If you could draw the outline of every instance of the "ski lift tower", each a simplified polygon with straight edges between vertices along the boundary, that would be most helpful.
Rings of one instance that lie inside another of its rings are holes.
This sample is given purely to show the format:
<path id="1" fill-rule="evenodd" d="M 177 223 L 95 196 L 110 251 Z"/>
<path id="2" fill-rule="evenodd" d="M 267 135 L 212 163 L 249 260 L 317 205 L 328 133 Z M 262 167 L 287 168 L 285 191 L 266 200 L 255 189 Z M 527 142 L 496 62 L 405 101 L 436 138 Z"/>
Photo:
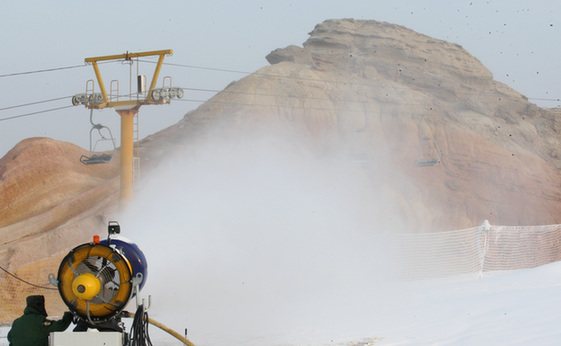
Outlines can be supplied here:
<path id="1" fill-rule="evenodd" d="M 93 80 L 86 82 L 86 94 L 77 94 L 71 99 L 74 105 L 82 104 L 89 109 L 114 108 L 121 118 L 121 153 L 120 176 L 120 199 L 121 205 L 132 198 L 133 182 L 134 130 L 134 118 L 142 105 L 154 105 L 169 104 L 173 97 L 183 98 L 183 89 L 176 87 L 171 87 L 171 77 L 164 77 L 161 88 L 156 88 L 159 73 L 165 56 L 174 54 L 172 50 L 159 50 L 146 52 L 132 53 L 128 52 L 124 54 L 98 57 L 86 58 L 85 63 L 92 64 L 101 93 L 94 93 Z M 136 97 L 125 100 L 119 100 L 117 81 L 116 95 L 114 95 L 114 81 L 111 82 L 111 89 L 108 95 L 97 63 L 102 61 L 119 60 L 130 61 L 134 58 L 144 57 L 159 56 L 148 90 L 145 90 L 146 80 L 145 76 L 138 75 L 138 93 Z M 165 86 L 167 80 L 169 81 L 169 85 Z"/>

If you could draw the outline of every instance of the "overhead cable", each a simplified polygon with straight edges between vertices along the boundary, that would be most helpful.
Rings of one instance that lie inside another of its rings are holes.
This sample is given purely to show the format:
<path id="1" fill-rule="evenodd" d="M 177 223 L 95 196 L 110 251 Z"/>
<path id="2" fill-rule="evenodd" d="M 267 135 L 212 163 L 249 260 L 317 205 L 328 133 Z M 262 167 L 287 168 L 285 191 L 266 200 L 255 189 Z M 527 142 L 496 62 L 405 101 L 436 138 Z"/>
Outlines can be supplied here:
<path id="1" fill-rule="evenodd" d="M 197 69 L 244 74 L 264 77 L 281 78 L 327 83 L 341 83 L 352 86 L 361 86 L 376 87 L 384 89 L 402 89 L 395 86 L 375 85 L 367 83 L 358 83 L 348 80 L 328 80 L 316 78 L 310 78 L 261 73 L 219 68 L 183 64 L 169 63 L 164 63 L 164 65 Z M 315 98 L 303 96 L 271 94 L 228 90 L 228 88 L 220 90 L 197 88 L 181 88 L 184 90 L 219 93 L 223 92 L 244 95 L 282 97 L 295 98 L 303 100 L 328 100 L 324 98 Z M 87 66 L 88 65 L 77 65 L 71 66 L 31 71 L 11 74 L 0 75 L 0 77 L 14 76 L 28 74 L 69 69 Z M 69 108 L 73 106 L 67 106 L 23 114 L 4 118 L 0 118 L 0 121 L 8 120 L 49 112 Z M 49 102 L 70 98 L 69 96 L 34 102 L 1 108 L 0 111 Z M 533 98 L 526 98 L 530 100 L 557 102 L 561 101 L 561 99 Z M 204 103 L 212 100 L 184 100 L 190 102 Z M 463 94 L 482 95 L 474 92 L 461 92 Z M 350 102 L 357 102 L 367 104 L 371 102 L 358 100 Z M 146 60 L 141 60 L 142 62 L 155 63 L 154 61 Z M 110 63 L 115 61 L 103 62 Z M 124 96 L 128 95 L 119 95 L 119 97 Z M 242 105 L 245 103 L 238 103 Z"/>
<path id="2" fill-rule="evenodd" d="M 46 69 L 30 71 L 14 73 L 0 75 L 0 78 L 24 75 L 32 74 L 36 73 L 49 72 L 62 70 L 71 69 L 87 66 L 85 65 L 73 65 L 75 66 L 71 66 L 63 67 Z"/>
<path id="3" fill-rule="evenodd" d="M 529 100 L 546 101 L 558 102 L 561 101 L 561 99 L 557 98 L 557 99 L 538 98 L 536 98 L 528 97 Z"/>
<path id="4" fill-rule="evenodd" d="M 73 105 L 69 105 L 69 106 L 60 107 L 56 108 L 39 111 L 24 114 L 8 117 L 4 118 L 0 118 L 0 122 L 3 121 L 10 120 L 23 117 L 45 113 L 69 108 L 74 107 Z"/>
<path id="5" fill-rule="evenodd" d="M 350 85 L 351 86 L 362 86 L 369 87 L 376 86 L 385 89 L 385 86 L 381 85 L 375 85 L 368 83 L 358 83 L 347 80 L 328 80 L 316 78 L 311 78 L 273 74 L 243 71 L 220 68 L 214 68 L 202 66 L 191 65 L 171 63 L 164 63 L 162 64 L 172 66 L 215 71 L 224 72 L 245 74 L 263 77 L 282 78 L 306 81 L 329 83 Z M 561 99 L 554 99 L 536 98 L 526 97 L 530 100 L 545 101 L 561 101 Z M 473 92 L 459 92 L 460 94 L 469 95 L 481 95 Z M 406 89 L 406 87 L 398 87 L 392 86 L 391 89 Z M 142 62 L 153 63 L 157 63 L 149 60 L 142 60 Z M 199 90 L 203 92 L 208 90 Z"/>
<path id="6" fill-rule="evenodd" d="M 64 99 L 68 99 L 72 97 L 73 96 L 64 96 L 66 97 L 61 97 L 47 100 L 31 102 L 31 103 L 22 104 L 18 105 L 1 108 L 0 107 L 0 111 L 2 111 L 17 108 L 22 107 L 39 104 L 44 103 L 61 100 Z"/>
<path id="7" fill-rule="evenodd" d="M 71 69 L 79 68 L 88 66 L 87 64 L 83 64 L 81 65 L 76 65 L 60 67 L 45 69 L 41 69 L 29 71 L 4 74 L 0 75 L 0 78 L 25 75 L 39 73 L 57 71 Z M 114 61 L 110 61 L 106 62 L 101 62 L 98 64 L 107 63 L 111 63 Z"/>
<path id="8" fill-rule="evenodd" d="M 172 66 L 189 68 L 196 69 L 207 70 L 223 72 L 236 73 L 249 75 L 253 73 L 251 72 L 237 70 L 233 70 L 221 68 L 216 68 L 201 66 L 189 65 L 185 64 L 169 63 L 164 62 L 163 65 L 167 65 Z M 157 62 L 149 60 L 139 60 L 139 62 L 153 63 L 156 64 Z"/>
<path id="9" fill-rule="evenodd" d="M 22 282 L 34 287 L 39 288 L 53 290 L 57 290 L 57 288 L 51 287 L 47 287 L 34 284 L 27 281 L 15 275 L 4 268 L 0 266 L 0 270 L 4 271 L 5 273 Z"/>

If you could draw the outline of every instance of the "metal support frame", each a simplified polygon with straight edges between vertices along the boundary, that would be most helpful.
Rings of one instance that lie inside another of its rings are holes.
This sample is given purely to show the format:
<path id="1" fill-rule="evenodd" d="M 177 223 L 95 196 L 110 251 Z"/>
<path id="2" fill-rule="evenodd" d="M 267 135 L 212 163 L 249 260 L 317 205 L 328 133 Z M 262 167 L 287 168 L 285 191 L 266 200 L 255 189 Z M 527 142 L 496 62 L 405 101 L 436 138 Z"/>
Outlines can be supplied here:
<path id="1" fill-rule="evenodd" d="M 139 106 L 136 107 L 128 110 L 117 110 L 117 112 L 121 118 L 121 154 L 120 177 L 120 198 L 121 202 L 125 203 L 131 199 L 132 199 L 133 183 L 133 168 L 134 146 L 134 116 L 137 114 Z"/>
<path id="2" fill-rule="evenodd" d="M 163 62 L 165 56 L 174 54 L 172 49 L 133 53 L 86 58 L 84 63 L 90 63 L 93 67 L 100 90 L 100 94 L 93 94 L 93 84 L 92 87 L 91 101 L 88 92 L 74 96 L 72 101 L 75 105 L 80 104 L 84 104 L 86 108 L 93 109 L 114 108 L 121 117 L 121 158 L 120 201 L 122 205 L 132 198 L 133 182 L 134 132 L 134 118 L 142 105 L 165 104 L 170 104 L 170 99 L 174 96 L 180 98 L 183 96 L 183 90 L 179 88 L 171 88 L 171 85 L 167 90 L 167 97 L 159 97 L 156 99 L 152 97 L 154 89 L 156 95 L 160 95 L 160 89 L 156 89 L 157 81 Z M 119 60 L 132 61 L 133 58 L 146 57 L 148 56 L 158 56 L 158 61 L 154 73 L 150 82 L 150 86 L 146 93 L 146 97 L 121 101 L 118 99 L 109 98 L 99 69 L 98 62 L 102 61 Z"/>
<path id="3" fill-rule="evenodd" d="M 154 88 L 155 88 L 165 55 L 172 55 L 174 50 L 162 50 L 158 51 L 154 51 L 134 53 L 128 53 L 117 55 L 105 56 L 88 58 L 84 59 L 86 63 L 91 63 L 95 73 L 103 99 L 103 103 L 87 105 L 88 108 L 94 108 L 99 109 L 109 107 L 132 107 L 145 104 L 164 104 L 169 103 L 169 99 L 152 100 L 151 93 Z M 133 58 L 144 57 L 147 56 L 159 56 L 157 64 L 145 99 L 118 101 L 109 100 L 107 92 L 99 69 L 98 62 L 102 61 L 117 60 L 123 59 L 127 61 L 132 61 Z"/>

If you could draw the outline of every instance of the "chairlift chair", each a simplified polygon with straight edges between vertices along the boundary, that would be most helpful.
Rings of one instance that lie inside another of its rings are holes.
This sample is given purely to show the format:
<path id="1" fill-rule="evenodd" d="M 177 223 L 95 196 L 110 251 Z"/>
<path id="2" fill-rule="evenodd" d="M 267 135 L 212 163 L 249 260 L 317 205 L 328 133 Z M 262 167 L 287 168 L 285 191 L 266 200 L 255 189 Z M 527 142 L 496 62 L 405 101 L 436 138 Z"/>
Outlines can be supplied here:
<path id="1" fill-rule="evenodd" d="M 102 164 L 109 163 L 112 159 L 116 151 L 115 139 L 114 138 L 111 131 L 108 127 L 101 124 L 94 124 L 92 118 L 93 112 L 93 108 L 90 113 L 90 121 L 92 124 L 92 128 L 90 131 L 90 152 L 89 156 L 83 154 L 80 158 L 80 162 L 87 165 Z M 112 150 L 110 153 L 104 152 L 96 152 L 97 146 L 100 142 L 110 141 L 112 145 Z M 93 142 L 93 130 L 97 130 L 100 138 L 96 140 L 95 145 Z M 102 129 L 106 129 L 108 134 L 109 134 L 109 138 L 103 135 Z"/>
<path id="2" fill-rule="evenodd" d="M 416 167 L 430 167 L 435 166 L 439 164 L 441 160 L 441 153 L 436 139 L 422 135 L 422 123 L 424 118 L 424 114 L 421 118 L 419 125 L 419 144 L 420 158 L 414 162 Z M 424 152 L 423 148 L 426 147 L 425 143 L 429 143 L 431 142 L 437 153 L 437 157 L 430 157 L 428 158 L 424 156 Z"/>

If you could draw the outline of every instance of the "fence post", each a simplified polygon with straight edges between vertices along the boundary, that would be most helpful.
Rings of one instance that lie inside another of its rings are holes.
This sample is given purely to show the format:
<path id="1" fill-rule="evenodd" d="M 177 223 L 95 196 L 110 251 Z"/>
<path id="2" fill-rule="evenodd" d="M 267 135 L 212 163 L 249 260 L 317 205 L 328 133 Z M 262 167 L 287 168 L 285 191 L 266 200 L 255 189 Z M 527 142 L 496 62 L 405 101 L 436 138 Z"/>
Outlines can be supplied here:
<path id="1" fill-rule="evenodd" d="M 483 269 L 484 267 L 486 254 L 488 246 L 488 234 L 491 229 L 491 226 L 487 219 L 482 224 L 479 228 L 478 237 L 479 259 L 480 268 L 478 277 L 481 278 L 483 275 Z M 483 242 L 480 240 L 483 235 Z"/>

